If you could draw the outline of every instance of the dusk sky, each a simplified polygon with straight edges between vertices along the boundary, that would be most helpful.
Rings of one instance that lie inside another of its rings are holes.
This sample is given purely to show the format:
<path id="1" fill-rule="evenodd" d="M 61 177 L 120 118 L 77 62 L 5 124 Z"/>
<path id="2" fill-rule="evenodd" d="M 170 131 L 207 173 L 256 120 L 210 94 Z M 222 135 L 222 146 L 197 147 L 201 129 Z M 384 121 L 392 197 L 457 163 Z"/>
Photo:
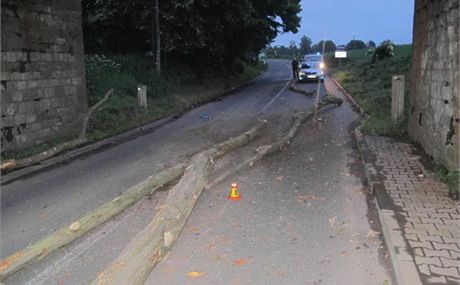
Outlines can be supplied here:
<path id="1" fill-rule="evenodd" d="M 283 45 L 288 46 L 290 41 L 293 40 L 298 44 L 303 35 L 310 37 L 315 44 L 324 38 L 333 40 L 337 44 L 345 44 L 354 38 L 362 40 L 365 42 L 372 40 L 378 44 L 384 40 L 389 39 L 398 44 L 412 43 L 413 10 L 414 0 L 351 0 L 347 1 L 339 0 L 302 0 L 301 26 L 297 34 L 288 33 L 279 35 L 271 45 Z"/>

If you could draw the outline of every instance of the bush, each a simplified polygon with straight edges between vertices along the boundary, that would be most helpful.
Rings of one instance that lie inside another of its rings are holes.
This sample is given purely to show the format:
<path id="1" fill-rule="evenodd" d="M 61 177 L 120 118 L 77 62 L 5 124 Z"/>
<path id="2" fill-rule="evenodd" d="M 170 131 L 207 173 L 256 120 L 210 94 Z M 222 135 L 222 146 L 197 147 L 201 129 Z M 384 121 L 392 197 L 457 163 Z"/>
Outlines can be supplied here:
<path id="1" fill-rule="evenodd" d="M 390 40 L 386 40 L 381 43 L 373 52 L 372 57 L 372 62 L 375 63 L 376 61 L 380 61 L 385 59 L 388 58 L 394 57 L 394 45 Z"/>

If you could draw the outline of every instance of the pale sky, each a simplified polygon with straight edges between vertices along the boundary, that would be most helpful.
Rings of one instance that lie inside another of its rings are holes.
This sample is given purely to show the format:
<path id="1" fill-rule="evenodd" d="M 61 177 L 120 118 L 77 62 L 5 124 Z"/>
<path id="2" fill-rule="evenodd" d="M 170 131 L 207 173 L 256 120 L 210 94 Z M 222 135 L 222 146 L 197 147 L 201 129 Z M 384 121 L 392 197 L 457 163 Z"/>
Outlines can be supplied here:
<path id="1" fill-rule="evenodd" d="M 315 1 L 309 0 L 302 0 L 301 25 L 297 34 L 288 33 L 279 35 L 271 45 L 283 45 L 288 46 L 290 41 L 293 40 L 298 44 L 303 35 L 310 37 L 314 44 L 325 38 L 333 40 L 337 44 L 345 44 L 354 38 L 362 40 L 365 42 L 372 40 L 378 44 L 383 41 L 389 39 L 398 44 L 406 44 L 412 42 L 412 32 L 414 7 L 414 0 L 319 0 Z"/>

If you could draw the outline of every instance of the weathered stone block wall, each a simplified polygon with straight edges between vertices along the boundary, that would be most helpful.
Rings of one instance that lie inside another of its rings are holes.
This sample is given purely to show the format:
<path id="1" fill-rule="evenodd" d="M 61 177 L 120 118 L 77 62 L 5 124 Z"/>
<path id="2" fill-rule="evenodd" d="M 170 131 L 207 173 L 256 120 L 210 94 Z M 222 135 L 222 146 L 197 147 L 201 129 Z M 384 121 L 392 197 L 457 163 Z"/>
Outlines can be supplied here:
<path id="1" fill-rule="evenodd" d="M 459 10 L 459 0 L 415 0 L 414 28 L 413 33 L 413 50 L 411 96 L 411 106 L 408 131 L 411 137 L 422 145 L 426 152 L 433 157 L 435 161 L 439 162 L 451 168 L 459 168 L 459 127 L 460 123 L 459 104 L 459 87 L 460 83 L 459 72 L 459 21 L 460 17 Z"/>
<path id="2" fill-rule="evenodd" d="M 1 141 L 2 151 L 16 151 L 57 138 L 66 138 L 77 134 L 80 129 L 87 108 L 81 13 L 81 0 L 1 0 L 2 11 L 1 16 L 1 97 Z"/>

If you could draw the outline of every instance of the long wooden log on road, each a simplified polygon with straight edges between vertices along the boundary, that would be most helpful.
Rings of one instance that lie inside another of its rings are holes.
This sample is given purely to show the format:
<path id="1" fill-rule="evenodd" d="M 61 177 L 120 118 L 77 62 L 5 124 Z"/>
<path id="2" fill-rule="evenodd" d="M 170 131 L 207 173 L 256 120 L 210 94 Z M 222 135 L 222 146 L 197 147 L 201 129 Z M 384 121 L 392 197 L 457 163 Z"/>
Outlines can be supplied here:
<path id="1" fill-rule="evenodd" d="M 231 139 L 193 157 L 191 164 L 177 185 L 171 189 L 166 200 L 161 209 L 148 226 L 135 237 L 124 250 L 118 258 L 90 284 L 95 285 L 122 285 L 126 284 L 139 285 L 144 284 L 155 265 L 169 254 L 193 209 L 196 202 L 204 189 L 216 183 L 209 184 L 208 179 L 212 160 L 223 155 L 227 152 L 249 142 L 255 135 L 248 132 L 238 137 Z M 240 169 L 247 164 L 256 162 L 264 156 L 278 151 L 289 144 L 296 134 L 300 125 L 313 116 L 317 108 L 313 107 L 306 113 L 296 117 L 287 135 L 280 140 L 273 144 L 264 146 L 258 148 L 258 154 L 247 161 L 245 165 L 239 165 Z M 318 104 L 318 108 L 330 104 L 340 105 L 342 101 L 338 98 L 327 97 Z M 222 180 L 234 171 L 228 171 L 217 179 Z"/>
<path id="2" fill-rule="evenodd" d="M 213 160 L 218 158 L 230 151 L 246 144 L 258 136 L 265 125 L 267 121 L 260 121 L 257 125 L 250 130 L 238 136 L 216 145 L 206 151 L 194 155 L 189 166 L 180 180 L 169 192 L 166 200 L 157 214 L 148 226 L 143 229 L 128 245 L 117 259 L 103 272 L 99 274 L 92 284 L 106 285 L 111 284 L 116 284 L 123 285 L 127 284 L 134 285 L 143 284 L 155 265 L 169 253 L 191 213 L 194 206 L 200 195 L 208 182 L 209 170 L 212 164 Z"/>
<path id="3" fill-rule="evenodd" d="M 180 177 L 186 167 L 186 163 L 180 163 L 153 176 L 150 176 L 141 183 L 89 213 L 79 219 L 44 238 L 38 242 L 0 261 L 0 281 L 5 279 L 20 270 L 29 265 L 39 261 L 57 249 L 68 244 L 97 226 L 106 222 L 127 208 L 147 195 L 150 195 L 163 186 Z"/>
<path id="4" fill-rule="evenodd" d="M 259 146 L 256 150 L 256 155 L 255 155 L 231 168 L 226 171 L 213 180 L 210 184 L 206 185 L 206 188 L 209 189 L 213 187 L 225 179 L 229 176 L 237 172 L 248 165 L 251 166 L 266 155 L 274 153 L 289 145 L 297 133 L 299 128 L 304 122 L 313 117 L 314 113 L 319 110 L 323 107 L 330 104 L 334 104 L 340 106 L 344 101 L 338 97 L 328 96 L 320 102 L 319 102 L 317 110 L 315 107 L 310 108 L 306 113 L 302 113 L 294 118 L 294 120 L 287 134 L 275 143 L 268 145 Z"/>
<path id="5" fill-rule="evenodd" d="M 295 86 L 291 84 L 289 88 L 290 90 L 304 95 L 309 96 L 313 95 L 316 92 L 314 91 L 308 91 L 301 88 Z"/>
<path id="6" fill-rule="evenodd" d="M 0 281 L 4 280 L 13 274 L 31 264 L 36 263 L 56 250 L 72 242 L 92 229 L 106 222 L 121 212 L 147 195 L 150 195 L 163 186 L 177 179 L 184 173 L 187 163 L 180 163 L 176 165 L 148 178 L 129 190 L 70 224 L 53 233 L 34 244 L 23 249 L 0 261 Z M 260 121 L 256 126 L 239 136 L 233 137 L 222 143 L 216 145 L 208 150 L 210 157 L 217 158 L 231 150 L 247 143 L 259 135 L 266 125 L 267 121 Z"/>

